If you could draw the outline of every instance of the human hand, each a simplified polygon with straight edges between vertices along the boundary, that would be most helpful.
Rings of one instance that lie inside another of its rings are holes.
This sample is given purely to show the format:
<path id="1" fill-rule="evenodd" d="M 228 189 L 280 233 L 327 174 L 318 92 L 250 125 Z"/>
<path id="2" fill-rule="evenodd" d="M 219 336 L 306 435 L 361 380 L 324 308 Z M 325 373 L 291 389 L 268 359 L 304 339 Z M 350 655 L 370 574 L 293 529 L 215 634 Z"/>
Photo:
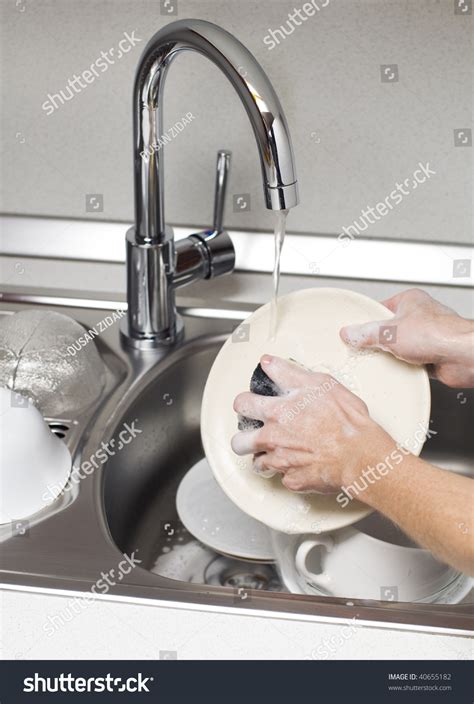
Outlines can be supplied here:
<path id="1" fill-rule="evenodd" d="M 396 357 L 409 363 L 429 365 L 430 374 L 447 385 L 456 388 L 474 386 L 474 323 L 458 315 L 451 309 L 441 304 L 421 289 L 409 289 L 383 302 L 385 306 L 396 315 L 391 319 L 371 322 L 360 325 L 349 325 L 340 330 L 341 337 L 345 342 L 358 349 L 379 349 L 390 352 Z M 395 328 L 385 336 L 382 330 L 387 328 Z"/>
<path id="2" fill-rule="evenodd" d="M 268 397 L 246 392 L 237 396 L 234 402 L 234 410 L 241 415 L 263 421 L 264 426 L 260 429 L 239 432 L 232 438 L 232 448 L 237 455 L 254 454 L 255 471 L 273 470 L 283 475 L 282 482 L 288 489 L 300 492 L 332 493 L 349 484 L 369 465 L 372 457 L 384 456 L 394 449 L 394 440 L 370 418 L 366 404 L 358 397 L 328 374 L 312 372 L 280 358 L 266 355 L 261 358 L 262 368 L 284 394 L 277 397 Z"/>

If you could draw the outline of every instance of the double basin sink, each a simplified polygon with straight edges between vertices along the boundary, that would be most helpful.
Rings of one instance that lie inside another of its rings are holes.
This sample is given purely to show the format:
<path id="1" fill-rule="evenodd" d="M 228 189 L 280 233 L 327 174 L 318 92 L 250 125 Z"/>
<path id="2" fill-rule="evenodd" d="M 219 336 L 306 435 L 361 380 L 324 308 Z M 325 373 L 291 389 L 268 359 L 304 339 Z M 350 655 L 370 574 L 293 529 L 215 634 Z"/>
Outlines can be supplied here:
<path id="1" fill-rule="evenodd" d="M 57 432 L 69 446 L 75 468 L 92 457 L 100 446 L 115 447 L 101 466 L 70 485 L 69 490 L 18 530 L 4 526 L 1 533 L 0 582 L 5 586 L 18 589 L 57 590 L 65 594 L 94 592 L 107 598 L 218 610 L 236 610 L 296 619 L 345 621 L 353 619 L 380 626 L 460 633 L 472 628 L 472 604 L 419 604 L 341 599 L 322 596 L 288 594 L 285 590 L 266 590 L 264 581 L 266 566 L 262 566 L 259 589 L 246 588 L 244 595 L 229 582 L 216 583 L 165 576 L 154 567 L 158 556 L 165 554 L 171 536 L 180 532 L 183 544 L 192 539 L 180 526 L 175 505 L 176 490 L 183 476 L 203 455 L 200 434 L 200 405 L 205 382 L 217 352 L 245 312 L 228 309 L 182 309 L 186 333 L 184 342 L 164 355 L 152 351 L 139 354 L 121 347 L 118 323 L 106 329 L 95 341 L 105 363 L 107 383 L 94 405 L 78 417 L 48 418 L 52 431 Z M 432 386 L 432 426 L 437 432 L 426 445 L 423 456 L 436 465 L 467 473 L 474 453 L 472 426 L 473 390 L 451 390 L 434 382 Z M 75 307 L 73 299 L 52 300 L 4 294 L 0 314 L 7 315 L 28 307 L 43 306 L 71 316 L 89 329 L 110 314 L 111 305 L 95 301 L 88 307 Z M 134 556 L 134 567 L 124 574 L 117 568 L 125 555 Z M 102 574 L 116 574 L 116 579 L 108 579 L 106 588 L 97 590 L 98 581 Z M 135 428 L 135 435 L 120 443 L 120 433 L 124 427 Z M 249 565 L 249 570 L 255 575 L 260 571 Z"/>

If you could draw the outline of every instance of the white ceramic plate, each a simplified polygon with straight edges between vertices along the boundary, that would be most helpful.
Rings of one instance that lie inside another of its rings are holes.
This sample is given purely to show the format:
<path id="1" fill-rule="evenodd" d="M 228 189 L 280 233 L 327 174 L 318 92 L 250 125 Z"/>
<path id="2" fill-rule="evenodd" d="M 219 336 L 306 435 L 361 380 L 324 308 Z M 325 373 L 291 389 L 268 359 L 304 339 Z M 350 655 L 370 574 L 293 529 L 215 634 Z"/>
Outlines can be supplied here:
<path id="1" fill-rule="evenodd" d="M 245 560 L 252 560 L 262 562 L 274 562 L 274 555 L 269 531 L 267 527 L 240 510 L 226 495 L 215 480 L 208 463 L 205 458 L 188 471 L 179 486 L 176 498 L 177 511 L 181 521 L 189 532 L 201 542 L 219 553 Z"/>
<path id="2" fill-rule="evenodd" d="M 355 352 L 340 339 L 339 331 L 342 326 L 377 320 L 390 320 L 392 313 L 380 303 L 360 294 L 340 289 L 322 288 L 301 290 L 279 298 L 277 335 L 270 341 L 270 304 L 261 307 L 245 320 L 244 334 L 231 336 L 221 349 L 211 369 L 204 392 L 201 417 L 201 432 L 205 453 L 215 477 L 226 494 L 240 509 L 273 529 L 289 534 L 331 531 L 355 523 L 370 512 L 366 505 L 352 500 L 345 509 L 338 503 L 335 496 L 293 493 L 283 487 L 279 475 L 267 480 L 252 471 L 252 456 L 240 458 L 233 453 L 230 442 L 237 429 L 237 417 L 233 409 L 233 400 L 238 393 L 249 389 L 250 379 L 261 355 L 267 353 L 294 359 L 312 370 L 329 372 L 365 401 L 372 417 L 398 442 L 408 447 L 415 455 L 420 453 L 423 443 L 422 433 L 429 427 L 430 391 L 428 376 L 424 368 L 409 365 L 384 352 Z"/>

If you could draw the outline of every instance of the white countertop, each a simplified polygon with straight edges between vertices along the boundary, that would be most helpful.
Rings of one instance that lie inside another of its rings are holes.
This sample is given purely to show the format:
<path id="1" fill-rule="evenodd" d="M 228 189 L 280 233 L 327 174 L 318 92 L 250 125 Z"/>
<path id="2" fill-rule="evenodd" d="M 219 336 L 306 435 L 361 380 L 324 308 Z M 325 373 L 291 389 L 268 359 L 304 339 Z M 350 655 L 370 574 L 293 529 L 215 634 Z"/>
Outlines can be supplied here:
<path id="1" fill-rule="evenodd" d="M 0 610 L 1 628 L 0 655 L 6 659 L 159 659 L 168 658 L 209 660 L 218 659 L 312 659 L 317 660 L 340 659 L 444 659 L 448 660 L 471 659 L 473 655 L 473 641 L 467 637 L 441 635 L 363 627 L 354 622 L 343 625 L 287 620 L 276 617 L 261 617 L 205 612 L 189 609 L 110 602 L 101 599 L 88 606 L 74 601 L 75 614 L 71 600 L 66 597 L 0 590 Z M 49 618 L 62 613 L 61 623 L 50 636 L 51 629 L 44 630 Z M 67 614 L 71 619 L 64 623 Z"/>

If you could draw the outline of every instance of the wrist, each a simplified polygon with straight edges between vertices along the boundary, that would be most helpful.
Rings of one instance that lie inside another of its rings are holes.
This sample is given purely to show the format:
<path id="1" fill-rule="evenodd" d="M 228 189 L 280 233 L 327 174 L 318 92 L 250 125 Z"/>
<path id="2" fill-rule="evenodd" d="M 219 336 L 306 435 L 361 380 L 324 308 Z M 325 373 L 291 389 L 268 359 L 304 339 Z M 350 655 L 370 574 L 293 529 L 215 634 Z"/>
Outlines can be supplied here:
<path id="1" fill-rule="evenodd" d="M 474 386 L 474 322 L 457 316 L 452 316 L 452 320 L 446 326 L 438 340 L 437 359 L 434 365 L 436 377 L 443 383 L 451 387 Z"/>
<path id="2" fill-rule="evenodd" d="M 354 447 L 350 454 L 352 461 L 346 465 L 341 473 L 341 488 L 349 494 L 355 494 L 367 491 L 374 482 L 374 475 L 383 474 L 384 468 L 390 461 L 390 455 L 397 450 L 397 444 L 389 434 L 371 418 L 367 418 L 367 422 L 363 432 L 355 437 Z M 358 498 L 355 495 L 351 498 Z"/>
<path id="3" fill-rule="evenodd" d="M 472 355 L 474 340 L 474 321 L 469 320 L 454 314 L 453 315 L 445 316 L 441 325 L 437 326 L 434 337 L 432 341 L 433 353 L 433 357 L 432 361 L 436 364 L 451 363 L 465 363 Z"/>

